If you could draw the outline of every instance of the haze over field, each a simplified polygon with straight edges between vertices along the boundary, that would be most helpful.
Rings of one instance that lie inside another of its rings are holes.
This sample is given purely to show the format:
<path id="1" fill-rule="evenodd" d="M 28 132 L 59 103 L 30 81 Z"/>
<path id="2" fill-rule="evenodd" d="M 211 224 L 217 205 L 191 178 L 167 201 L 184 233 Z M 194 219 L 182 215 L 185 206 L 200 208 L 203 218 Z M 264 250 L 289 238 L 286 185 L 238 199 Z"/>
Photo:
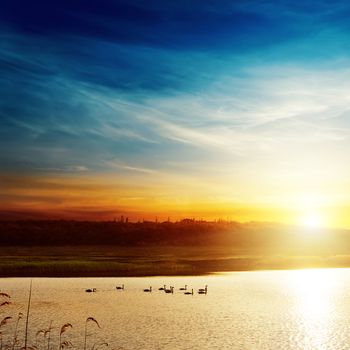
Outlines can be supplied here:
<path id="1" fill-rule="evenodd" d="M 33 220 L 23 221 L 0 221 L 0 245 L 1 249 L 0 264 L 0 276 L 106 276 L 197 275 L 227 271 L 330 267 L 350 267 L 350 230 L 339 230 L 304 228 L 286 225 L 266 223 L 211 222 L 186 219 L 179 222 L 144 222 L 132 223 L 124 221 L 95 222 L 81 221 L 37 221 Z"/>
<path id="2" fill-rule="evenodd" d="M 242 221 L 270 221 L 316 227 L 334 227 L 349 228 L 350 165 L 349 110 L 350 95 L 349 18 L 350 4 L 345 1 L 220 1 L 100 1 L 95 4 L 84 1 L 13 1 L 4 1 L 0 14 L 0 30 L 0 209 L 6 218 L 54 218 L 107 220 L 123 214 L 133 220 L 196 217 L 210 220 L 220 218 Z"/>

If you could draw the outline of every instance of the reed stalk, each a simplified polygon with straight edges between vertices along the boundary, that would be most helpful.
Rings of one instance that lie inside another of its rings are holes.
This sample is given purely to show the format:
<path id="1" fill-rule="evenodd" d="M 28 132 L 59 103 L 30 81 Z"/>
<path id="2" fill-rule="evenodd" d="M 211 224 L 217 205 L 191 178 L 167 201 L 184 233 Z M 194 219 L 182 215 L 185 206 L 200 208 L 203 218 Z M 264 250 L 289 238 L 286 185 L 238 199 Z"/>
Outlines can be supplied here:
<path id="1" fill-rule="evenodd" d="M 62 345 L 62 340 L 61 342 L 62 334 L 69 328 L 73 328 L 72 324 L 68 323 L 64 324 L 61 328 L 59 338 L 59 346 L 58 350 L 60 350 Z"/>
<path id="2" fill-rule="evenodd" d="M 51 319 L 50 324 L 48 330 L 47 329 L 48 335 L 48 343 L 47 350 L 50 350 L 50 345 L 51 335 L 52 321 Z"/>
<path id="3" fill-rule="evenodd" d="M 32 280 L 31 278 L 30 285 L 29 294 L 28 303 L 26 319 L 25 332 L 25 344 L 24 346 L 25 350 L 27 349 L 28 332 L 29 318 L 30 307 L 31 303 L 32 285 Z"/>
<path id="4" fill-rule="evenodd" d="M 85 323 L 84 339 L 84 350 L 86 350 L 87 336 L 87 328 L 88 318 Z"/>
<path id="5" fill-rule="evenodd" d="M 94 350 L 101 346 L 105 346 L 107 347 L 110 345 L 106 342 L 98 342 L 94 344 L 91 350 Z"/>
<path id="6" fill-rule="evenodd" d="M 18 316 L 15 327 L 13 340 L 12 349 L 13 350 L 15 350 L 15 346 L 17 342 L 17 336 L 18 326 L 19 322 L 23 315 L 22 313 L 19 313 Z"/>
<path id="7" fill-rule="evenodd" d="M 100 328 L 101 328 L 98 322 L 95 318 L 91 317 L 88 317 L 85 322 L 85 326 L 84 339 L 84 350 L 86 350 L 87 336 L 87 326 L 88 322 L 93 322 Z"/>

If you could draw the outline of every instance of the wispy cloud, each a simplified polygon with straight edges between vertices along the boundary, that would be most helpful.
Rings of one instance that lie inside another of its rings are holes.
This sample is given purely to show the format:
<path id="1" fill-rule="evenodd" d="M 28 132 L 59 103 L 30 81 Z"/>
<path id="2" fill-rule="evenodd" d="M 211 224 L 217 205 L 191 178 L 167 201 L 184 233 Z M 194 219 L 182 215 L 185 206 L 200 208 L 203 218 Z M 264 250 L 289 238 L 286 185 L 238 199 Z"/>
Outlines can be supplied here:
<path id="1" fill-rule="evenodd" d="M 18 9 L 15 2 L 4 6 L 0 14 L 2 33 L 0 47 L 0 154 L 1 172 L 59 176 L 67 179 L 71 176 L 97 177 L 99 182 L 112 176 L 126 184 L 129 195 L 116 188 L 112 195 L 124 198 L 141 198 L 146 202 L 169 201 L 175 197 L 181 202 L 219 198 L 223 201 L 283 202 L 280 193 L 286 197 L 306 191 L 336 193 L 334 197 L 342 197 L 342 190 L 348 186 L 350 135 L 349 89 L 350 85 L 349 54 L 346 50 L 349 32 L 344 13 L 350 9 L 349 4 L 339 1 L 331 6 L 325 1 L 300 4 L 288 2 L 224 2 L 221 7 L 211 2 L 191 2 L 185 6 L 175 3 L 152 1 L 145 5 L 141 2 L 103 1 L 97 6 L 79 2 L 62 2 L 24 4 Z M 141 181 L 144 187 L 159 194 L 152 194 L 137 187 L 141 195 L 132 190 L 132 185 Z M 182 183 L 186 183 L 180 196 L 172 189 Z M 103 202 L 97 190 L 93 197 L 95 201 Z M 59 28 L 54 9 L 61 12 Z M 77 194 L 75 206 L 81 198 Z"/>
<path id="2" fill-rule="evenodd" d="M 157 170 L 141 167 L 135 166 L 131 166 L 133 165 L 123 163 L 119 161 L 113 160 L 109 161 L 107 161 L 105 162 L 107 166 L 111 168 L 123 170 L 140 173 L 151 174 L 157 174 L 158 172 Z"/>

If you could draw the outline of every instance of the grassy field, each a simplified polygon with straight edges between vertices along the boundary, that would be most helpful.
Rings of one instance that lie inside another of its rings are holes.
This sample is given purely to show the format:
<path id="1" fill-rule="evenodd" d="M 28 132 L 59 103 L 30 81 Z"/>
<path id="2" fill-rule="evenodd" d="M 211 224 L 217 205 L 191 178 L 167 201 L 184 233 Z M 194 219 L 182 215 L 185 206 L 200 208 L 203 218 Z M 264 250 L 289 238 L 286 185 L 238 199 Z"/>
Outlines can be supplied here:
<path id="1" fill-rule="evenodd" d="M 345 267 L 350 266 L 350 256 L 299 256 L 247 255 L 242 251 L 235 251 L 226 247 L 159 247 L 139 247 L 135 248 L 121 247 L 108 247 L 104 246 L 92 247 L 82 246 L 78 247 L 32 247 L 28 248 L 18 247 L 2 247 L 0 257 L 0 276 L 4 277 L 35 276 L 143 276 L 170 275 L 197 275 L 228 271 L 240 271 L 266 269 L 283 269 L 317 267 Z"/>

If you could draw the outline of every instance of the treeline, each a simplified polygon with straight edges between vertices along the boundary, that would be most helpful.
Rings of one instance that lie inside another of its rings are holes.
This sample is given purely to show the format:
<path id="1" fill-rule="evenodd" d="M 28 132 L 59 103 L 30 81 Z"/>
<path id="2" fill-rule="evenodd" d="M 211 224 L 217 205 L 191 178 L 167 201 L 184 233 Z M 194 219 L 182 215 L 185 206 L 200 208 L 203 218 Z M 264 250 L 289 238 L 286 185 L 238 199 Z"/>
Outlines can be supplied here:
<path id="1" fill-rule="evenodd" d="M 186 246 L 190 247 L 205 246 L 224 246 L 232 250 L 234 254 L 238 252 L 245 254 L 263 254 L 267 253 L 276 254 L 350 254 L 350 232 L 346 230 L 325 230 L 315 233 L 303 232 L 301 228 L 283 225 L 263 223 L 213 222 L 199 221 L 187 219 L 179 222 L 141 222 L 137 223 L 113 221 L 99 222 L 54 220 L 48 221 L 41 220 L 5 221 L 0 222 L 0 246 L 61 246 L 65 245 L 76 246 L 81 245 L 94 246 L 103 245 L 136 247 L 141 246 Z"/>
<path id="2" fill-rule="evenodd" d="M 4 221 L 0 222 L 0 245 L 3 246 L 29 246 L 33 245 L 38 246 L 65 245 L 106 245 L 110 244 L 124 246 L 165 245 L 206 245 L 216 242 L 221 239 L 230 231 L 238 231 L 241 226 L 239 223 L 221 223 L 187 220 L 175 223 L 169 222 L 142 222 L 136 223 L 116 221 L 109 221 L 103 222 L 52 220 L 44 221 L 24 220 L 22 221 Z"/>

